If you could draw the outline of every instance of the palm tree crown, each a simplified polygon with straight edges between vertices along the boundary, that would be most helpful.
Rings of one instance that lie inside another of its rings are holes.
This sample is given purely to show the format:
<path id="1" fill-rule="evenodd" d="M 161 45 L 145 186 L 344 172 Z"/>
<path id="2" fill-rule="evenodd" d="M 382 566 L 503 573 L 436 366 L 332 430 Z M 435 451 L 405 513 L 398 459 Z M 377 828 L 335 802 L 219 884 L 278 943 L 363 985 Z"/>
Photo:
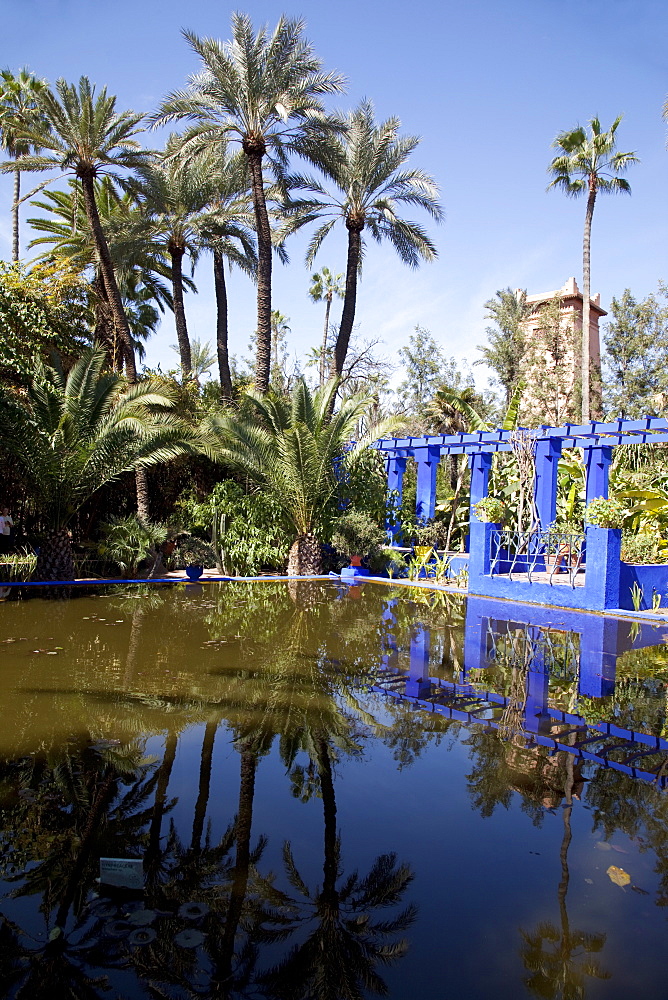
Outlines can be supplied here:
<path id="1" fill-rule="evenodd" d="M 569 197 L 587 196 L 583 245 L 583 310 L 581 371 L 582 393 L 582 420 L 587 423 L 590 418 L 590 263 L 591 226 L 596 196 L 599 191 L 606 193 L 630 193 L 631 189 L 627 180 L 621 176 L 629 166 L 639 161 L 634 152 L 615 152 L 616 132 L 622 118 L 620 114 L 607 132 L 602 130 L 599 119 L 595 117 L 589 121 L 589 132 L 580 125 L 571 130 L 559 133 L 551 145 L 559 152 L 547 168 L 553 179 L 547 188 L 557 187 L 563 189 Z"/>
<path id="2" fill-rule="evenodd" d="M 129 111 L 118 113 L 115 109 L 116 97 L 108 95 L 105 87 L 97 94 L 87 77 L 81 76 L 77 87 L 60 78 L 52 91 L 48 86 L 36 94 L 40 117 L 35 123 L 28 123 L 21 133 L 23 139 L 40 149 L 42 153 L 21 157 L 22 170 L 41 171 L 59 169 L 66 173 L 72 173 L 81 180 L 85 209 L 92 232 L 106 290 L 114 315 L 114 320 L 125 349 L 125 360 L 129 377 L 134 381 L 136 373 L 130 330 L 124 311 L 107 243 L 100 220 L 95 197 L 95 179 L 106 174 L 112 176 L 124 188 L 129 182 L 122 172 L 139 168 L 147 162 L 149 154 L 140 148 L 134 137 L 139 133 L 142 116 Z M 4 171 L 13 169 L 12 162 L 1 165 Z"/>
<path id="3" fill-rule="evenodd" d="M 248 161 L 258 241 L 258 327 L 256 389 L 265 393 L 269 385 L 271 336 L 271 233 L 264 189 L 263 158 L 268 153 L 273 166 L 280 176 L 286 165 L 286 151 L 295 147 L 300 136 L 315 129 L 321 131 L 327 120 L 321 100 L 323 94 L 341 91 L 343 80 L 338 74 L 322 72 L 321 63 L 303 36 L 303 20 L 281 17 L 272 35 L 263 27 L 256 34 L 248 15 L 236 13 L 232 17 L 232 41 L 225 43 L 186 31 L 184 36 L 202 60 L 204 70 L 190 78 L 188 89 L 173 92 L 162 104 L 153 120 L 156 125 L 185 118 L 198 123 L 184 136 L 186 149 L 219 148 L 224 153 L 228 140 L 240 142 Z"/>
<path id="4" fill-rule="evenodd" d="M 420 224 L 399 218 L 398 209 L 404 205 L 417 206 L 425 210 L 438 222 L 444 217 L 438 201 L 438 187 L 430 176 L 418 169 L 405 169 L 406 162 L 420 141 L 416 136 L 399 137 L 400 121 L 394 117 L 376 125 L 372 103 L 365 100 L 348 116 L 339 119 L 339 127 L 330 131 L 315 143 L 308 137 L 300 143 L 300 150 L 318 166 L 331 186 L 327 188 L 313 177 L 293 176 L 290 181 L 312 195 L 311 199 L 292 203 L 294 212 L 302 214 L 303 222 L 326 217 L 311 239 L 306 262 L 311 265 L 324 239 L 338 221 L 343 221 L 348 232 L 348 253 L 343 314 L 331 366 L 331 374 L 338 377 L 342 372 L 354 320 L 358 274 L 364 252 L 363 230 L 367 228 L 375 242 L 390 241 L 404 263 L 416 268 L 421 260 L 432 260 L 438 255 L 435 246 Z"/>
<path id="5" fill-rule="evenodd" d="M 33 120 L 38 113 L 38 95 L 46 88 L 46 83 L 23 69 L 15 76 L 9 69 L 0 71 L 0 143 L 5 149 L 10 157 L 16 161 L 39 148 L 38 144 L 25 139 L 22 132 L 35 124 Z M 19 261 L 19 225 L 20 181 L 21 167 L 19 162 L 14 163 L 14 193 L 12 209 L 12 260 Z"/>

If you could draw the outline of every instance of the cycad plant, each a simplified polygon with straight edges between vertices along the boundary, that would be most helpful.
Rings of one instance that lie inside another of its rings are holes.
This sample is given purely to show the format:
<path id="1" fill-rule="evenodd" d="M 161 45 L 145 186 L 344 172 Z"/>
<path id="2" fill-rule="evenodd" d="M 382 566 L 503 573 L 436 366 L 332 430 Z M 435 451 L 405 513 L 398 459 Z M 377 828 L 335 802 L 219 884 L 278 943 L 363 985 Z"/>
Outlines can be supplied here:
<path id="1" fill-rule="evenodd" d="M 66 375 L 57 362 L 51 367 L 39 364 L 25 393 L 0 389 L 0 431 L 3 448 L 15 455 L 21 465 L 32 502 L 48 531 L 39 552 L 35 576 L 42 581 L 74 579 L 74 565 L 68 524 L 79 509 L 98 489 L 129 471 L 165 462 L 183 453 L 197 453 L 196 441 L 187 427 L 170 413 L 174 403 L 173 392 L 167 384 L 151 379 L 130 386 L 117 375 L 105 371 L 105 351 L 89 348 Z"/>
<path id="2" fill-rule="evenodd" d="M 267 392 L 270 373 L 272 238 L 266 200 L 263 161 L 268 160 L 275 173 L 282 174 L 286 165 L 286 154 L 308 131 L 321 133 L 326 120 L 321 95 L 342 90 L 342 79 L 336 74 L 322 72 L 321 63 L 303 36 L 304 21 L 282 16 L 272 34 L 264 26 L 255 33 L 250 16 L 236 12 L 232 17 L 232 40 L 224 43 L 212 38 L 201 38 L 191 32 L 184 32 L 185 37 L 202 61 L 202 71 L 191 78 L 187 89 L 174 92 L 165 99 L 154 118 L 156 124 L 185 119 L 196 123 L 184 136 L 191 150 L 217 150 L 225 157 L 228 141 L 239 142 L 248 165 L 258 244 L 257 293 L 257 357 L 255 387 L 260 392 Z"/>
<path id="3" fill-rule="evenodd" d="M 306 137 L 300 145 L 300 151 L 318 166 L 326 178 L 325 186 L 313 177 L 294 175 L 290 183 L 305 191 L 306 199 L 291 203 L 301 222 L 326 218 L 312 237 L 307 256 L 307 265 L 311 266 L 324 239 L 338 221 L 346 225 L 348 245 L 343 313 L 330 367 L 330 376 L 341 377 L 355 318 L 357 286 L 364 250 L 364 229 L 379 243 L 386 239 L 392 244 L 403 262 L 412 267 L 417 267 L 421 259 L 429 261 L 438 256 L 435 246 L 421 225 L 401 218 L 398 213 L 404 205 L 418 206 L 438 222 L 444 217 L 438 201 L 438 188 L 431 177 L 419 169 L 406 169 L 406 162 L 421 140 L 416 136 L 399 137 L 400 122 L 395 116 L 377 125 L 372 103 L 364 100 L 358 108 L 338 121 L 338 125 L 313 141 Z"/>
<path id="4" fill-rule="evenodd" d="M 244 474 L 273 497 L 296 536 L 290 550 L 288 565 L 288 575 L 317 575 L 321 569 L 321 540 L 336 511 L 337 474 L 341 475 L 346 465 L 354 463 L 363 449 L 387 429 L 374 427 L 352 448 L 345 450 L 355 435 L 359 422 L 369 410 L 372 400 L 364 394 L 348 397 L 330 418 L 330 412 L 339 381 L 333 379 L 313 394 L 303 380 L 298 380 L 290 398 L 248 392 L 238 412 L 213 416 L 207 426 L 209 453 Z"/>

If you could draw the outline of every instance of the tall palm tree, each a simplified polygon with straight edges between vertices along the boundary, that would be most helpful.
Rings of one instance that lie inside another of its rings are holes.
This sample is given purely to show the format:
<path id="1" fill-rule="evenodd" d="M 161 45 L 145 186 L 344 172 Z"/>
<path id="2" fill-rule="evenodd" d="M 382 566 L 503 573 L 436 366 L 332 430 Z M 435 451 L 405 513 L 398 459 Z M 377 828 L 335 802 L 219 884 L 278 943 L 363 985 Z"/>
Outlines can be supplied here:
<path id="1" fill-rule="evenodd" d="M 156 239 L 148 226 L 144 210 L 133 195 L 119 192 L 110 178 L 105 176 L 95 182 L 95 198 L 131 332 L 134 351 L 141 360 L 144 353 L 143 340 L 154 331 L 159 319 L 157 310 L 164 311 L 165 306 L 172 307 L 172 299 L 164 280 L 171 278 L 171 270 L 165 258 L 164 242 Z M 28 220 L 34 230 L 43 234 L 30 242 L 29 247 L 48 247 L 38 259 L 67 263 L 78 271 L 92 273 L 91 292 L 96 341 L 108 350 L 114 370 L 121 370 L 123 359 L 111 309 L 87 217 L 83 209 L 79 180 L 72 179 L 69 191 L 46 192 L 41 200 L 34 200 L 31 204 L 49 214 Z M 186 277 L 187 287 L 194 287 Z"/>
<path id="2" fill-rule="evenodd" d="M 398 208 L 406 204 L 424 209 L 437 221 L 441 221 L 443 213 L 438 201 L 438 189 L 432 178 L 419 169 L 405 169 L 406 162 L 420 141 L 418 137 L 399 137 L 400 120 L 393 117 L 377 126 L 372 103 L 366 100 L 315 143 L 307 136 L 300 144 L 300 151 L 317 165 L 331 186 L 329 190 L 313 177 L 296 175 L 291 178 L 291 183 L 309 193 L 312 199 L 291 202 L 293 211 L 301 216 L 301 224 L 324 216 L 327 220 L 315 231 L 307 255 L 307 265 L 311 266 L 324 239 L 339 220 L 344 224 L 348 233 L 348 245 L 344 303 L 341 322 L 330 367 L 331 377 L 341 377 L 354 322 L 358 279 L 364 251 L 363 231 L 367 229 L 376 243 L 388 239 L 406 265 L 417 267 L 421 259 L 432 260 L 437 256 L 436 248 L 420 224 L 399 218 Z"/>
<path id="3" fill-rule="evenodd" d="M 298 139 L 306 133 L 316 131 L 321 135 L 326 120 L 320 95 L 341 91 L 342 79 L 338 74 L 322 72 L 321 62 L 303 36 L 304 21 L 282 16 L 270 37 L 265 26 L 255 33 L 249 15 L 234 13 L 232 17 L 232 40 L 225 43 L 185 31 L 184 36 L 204 64 L 201 72 L 191 77 L 188 88 L 169 94 L 152 120 L 157 125 L 181 119 L 198 122 L 185 136 L 194 148 L 219 148 L 223 154 L 228 141 L 239 142 L 246 157 L 250 176 L 258 245 L 257 292 L 257 353 L 255 388 L 260 392 L 267 392 L 270 375 L 272 242 L 263 171 L 265 155 L 274 170 L 282 174 L 286 164 L 286 151 L 295 148 Z"/>
<path id="4" fill-rule="evenodd" d="M 194 438 L 183 424 L 169 413 L 175 403 L 173 393 L 167 385 L 156 380 L 149 380 L 127 387 L 118 376 L 104 371 L 106 354 L 100 349 L 87 349 L 66 376 L 60 367 L 39 365 L 25 394 L 0 388 L 0 432 L 3 449 L 15 455 L 22 467 L 36 508 L 49 532 L 38 555 L 36 578 L 47 580 L 74 579 L 74 568 L 68 524 L 79 509 L 96 491 L 125 472 L 165 462 L 183 453 L 197 454 Z"/>
<path id="5" fill-rule="evenodd" d="M 21 130 L 20 139 L 43 151 L 39 154 L 27 155 L 21 158 L 22 170 L 39 171 L 59 169 L 63 172 L 74 174 L 81 182 L 85 210 L 90 226 L 104 284 L 120 339 L 124 348 L 126 371 L 131 382 L 136 381 L 136 368 L 129 325 L 123 306 L 106 237 L 102 226 L 95 196 L 95 179 L 103 175 L 113 176 L 124 187 L 128 180 L 117 171 L 133 171 L 147 163 L 150 154 L 140 148 L 134 137 L 141 131 L 142 116 L 129 111 L 118 113 L 115 108 L 116 98 L 108 94 L 105 86 L 97 93 L 87 77 L 81 76 L 77 87 L 59 78 L 54 91 L 46 87 L 35 94 L 40 117 Z M 1 165 L 4 171 L 13 170 L 12 162 Z"/>
<path id="6" fill-rule="evenodd" d="M 332 515 L 337 486 L 335 462 L 353 463 L 368 444 L 385 431 L 385 426 L 371 429 L 353 449 L 345 451 L 348 442 L 355 436 L 358 423 L 373 401 L 361 394 L 345 399 L 339 410 L 330 418 L 331 409 L 338 386 L 337 380 L 332 380 L 312 395 L 302 378 L 297 382 L 290 399 L 270 395 L 266 397 L 256 391 L 248 392 L 238 413 L 226 413 L 211 417 L 206 427 L 209 455 L 239 470 L 272 495 L 297 536 L 291 547 L 288 564 L 288 575 L 318 575 L 321 565 L 320 538 Z"/>
<path id="7" fill-rule="evenodd" d="M 616 132 L 623 116 L 619 115 L 607 132 L 602 130 L 599 119 L 595 117 L 588 122 L 589 131 L 580 125 L 571 130 L 558 133 L 551 146 L 558 150 L 558 154 L 551 162 L 547 170 L 554 177 L 547 188 L 560 187 L 571 197 L 587 196 L 583 241 L 583 301 L 581 362 L 582 402 L 582 422 L 590 421 L 591 399 L 590 345 L 590 261 L 591 227 L 597 193 L 630 193 L 631 189 L 627 180 L 621 176 L 631 164 L 639 162 L 634 152 L 619 152 L 615 150 Z M 600 403 L 596 402 L 596 410 L 600 410 Z"/>
<path id="8" fill-rule="evenodd" d="M 342 299 L 344 295 L 343 273 L 333 274 L 327 267 L 323 267 L 320 272 L 316 272 L 311 275 L 311 285 L 309 289 L 309 295 L 313 302 L 326 301 L 325 317 L 322 343 L 319 362 L 319 379 L 320 385 L 324 385 L 327 362 L 327 346 L 329 330 L 329 319 L 332 301 L 335 295 Z"/>
<path id="9" fill-rule="evenodd" d="M 20 253 L 19 226 L 19 217 L 21 182 L 21 158 L 37 150 L 39 146 L 23 137 L 23 130 L 34 125 L 33 120 L 38 113 L 38 94 L 44 90 L 47 85 L 23 68 L 16 76 L 8 68 L 0 72 L 0 143 L 14 162 L 13 170 L 14 176 L 12 215 L 12 261 L 18 261 Z"/>
<path id="10" fill-rule="evenodd" d="M 141 170 L 144 207 L 151 217 L 154 238 L 162 238 L 171 264 L 171 278 L 174 315 L 183 377 L 187 380 L 192 369 L 192 352 L 188 333 L 183 294 L 183 257 L 189 253 L 194 267 L 198 257 L 199 249 L 197 222 L 201 214 L 208 210 L 214 191 L 212 177 L 203 164 L 194 159 L 184 163 L 178 161 L 174 155 L 179 146 L 178 136 L 170 136 L 163 155 L 158 163 L 149 165 Z"/>
<path id="11" fill-rule="evenodd" d="M 220 158 L 207 149 L 203 155 L 213 188 L 209 210 L 200 216 L 198 224 L 199 239 L 202 247 L 212 253 L 217 313 L 216 342 L 221 398 L 224 404 L 232 401 L 233 391 L 229 359 L 228 297 L 225 270 L 225 260 L 229 266 L 235 265 L 247 274 L 256 277 L 258 260 L 254 242 L 254 216 L 251 202 L 247 167 L 244 159 L 239 156 Z"/>

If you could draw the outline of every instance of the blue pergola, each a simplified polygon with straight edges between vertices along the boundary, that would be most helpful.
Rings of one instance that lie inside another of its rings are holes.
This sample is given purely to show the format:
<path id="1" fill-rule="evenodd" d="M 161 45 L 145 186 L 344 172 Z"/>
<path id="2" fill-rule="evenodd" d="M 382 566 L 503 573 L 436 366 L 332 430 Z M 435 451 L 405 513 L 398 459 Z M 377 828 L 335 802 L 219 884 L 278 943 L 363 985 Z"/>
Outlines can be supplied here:
<path id="1" fill-rule="evenodd" d="M 588 424 L 566 424 L 562 427 L 543 426 L 527 431 L 536 441 L 536 469 L 535 492 L 537 511 L 541 525 L 545 526 L 553 521 L 556 515 L 557 460 L 564 449 L 581 448 L 585 453 L 586 489 L 587 502 L 595 497 L 608 496 L 608 474 L 614 446 L 630 444 L 653 444 L 668 443 L 668 419 L 647 417 L 638 420 L 593 421 Z M 493 431 L 413 437 L 399 437 L 380 440 L 374 445 L 386 459 L 389 491 L 395 495 L 394 505 L 399 506 L 407 460 L 412 457 L 417 465 L 416 513 L 418 520 L 424 522 L 434 517 L 436 494 L 436 473 L 439 462 L 443 457 L 454 454 L 467 454 L 471 472 L 471 506 L 487 495 L 492 458 L 495 453 L 512 451 L 511 431 L 498 429 Z"/>
<path id="2" fill-rule="evenodd" d="M 515 581 L 494 567 L 503 566 L 503 554 L 493 562 L 491 555 L 493 542 L 499 548 L 499 525 L 481 524 L 472 509 L 487 494 L 492 460 L 495 453 L 512 451 L 512 431 L 498 429 L 494 431 L 412 437 L 399 437 L 380 440 L 374 445 L 386 459 L 389 504 L 395 511 L 401 504 L 404 476 L 408 460 L 413 459 L 417 465 L 416 517 L 422 524 L 435 516 L 437 468 L 442 458 L 454 454 L 467 455 L 471 473 L 470 502 L 469 593 L 596 610 L 611 608 L 631 608 L 629 592 L 636 583 L 643 592 L 643 608 L 651 606 L 655 594 L 659 594 L 664 605 L 668 603 L 668 566 L 630 566 L 620 561 L 621 533 L 591 527 L 587 528 L 586 553 L 586 582 L 578 590 L 543 582 Z M 535 442 L 535 469 L 534 492 L 539 529 L 543 531 L 556 519 L 558 461 L 564 449 L 583 448 L 587 503 L 597 497 L 607 497 L 609 473 L 614 448 L 621 445 L 668 444 L 668 419 L 653 417 L 633 420 L 593 421 L 587 424 L 567 424 L 562 427 L 543 426 L 525 431 Z M 388 511 L 388 527 L 394 539 L 392 513 Z"/>

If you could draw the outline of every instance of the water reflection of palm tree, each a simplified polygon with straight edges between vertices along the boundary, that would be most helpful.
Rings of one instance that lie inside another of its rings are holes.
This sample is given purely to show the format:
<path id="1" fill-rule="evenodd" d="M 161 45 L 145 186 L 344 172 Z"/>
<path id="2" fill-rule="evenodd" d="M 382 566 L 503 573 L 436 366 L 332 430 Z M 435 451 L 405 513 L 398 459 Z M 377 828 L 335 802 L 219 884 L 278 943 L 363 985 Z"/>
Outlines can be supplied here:
<path id="1" fill-rule="evenodd" d="M 570 877 L 568 862 L 568 853 L 572 838 L 571 819 L 575 775 L 574 770 L 575 761 L 572 754 L 566 754 L 565 769 L 564 800 L 562 811 L 563 833 L 560 849 L 561 877 L 557 892 L 560 915 L 560 927 L 548 922 L 541 923 L 531 932 L 521 931 L 523 940 L 521 956 L 529 974 L 523 982 L 531 992 L 542 1000 L 585 1000 L 587 978 L 609 979 L 610 975 L 592 956 L 602 950 L 606 939 L 605 934 L 594 934 L 572 928 L 567 911 L 567 895 Z"/>
<path id="2" fill-rule="evenodd" d="M 332 746 L 323 731 L 310 734 L 323 806 L 324 828 L 324 856 L 322 885 L 311 891 L 297 868 L 289 841 L 284 846 L 284 859 L 287 877 L 296 898 L 278 892 L 275 897 L 285 906 L 302 907 L 301 923 L 310 929 L 304 942 L 294 946 L 285 958 L 261 978 L 264 986 L 271 998 L 297 1000 L 357 1000 L 366 993 L 384 995 L 388 989 L 376 969 L 379 964 L 388 965 L 406 953 L 407 941 L 395 937 L 409 927 L 417 914 L 412 904 L 390 919 L 373 921 L 369 911 L 398 905 L 413 876 L 410 866 L 397 863 L 395 854 L 378 855 L 366 877 L 361 877 L 356 870 L 344 877 L 342 872 L 340 836 L 337 831 L 337 816 L 333 769 Z"/>

